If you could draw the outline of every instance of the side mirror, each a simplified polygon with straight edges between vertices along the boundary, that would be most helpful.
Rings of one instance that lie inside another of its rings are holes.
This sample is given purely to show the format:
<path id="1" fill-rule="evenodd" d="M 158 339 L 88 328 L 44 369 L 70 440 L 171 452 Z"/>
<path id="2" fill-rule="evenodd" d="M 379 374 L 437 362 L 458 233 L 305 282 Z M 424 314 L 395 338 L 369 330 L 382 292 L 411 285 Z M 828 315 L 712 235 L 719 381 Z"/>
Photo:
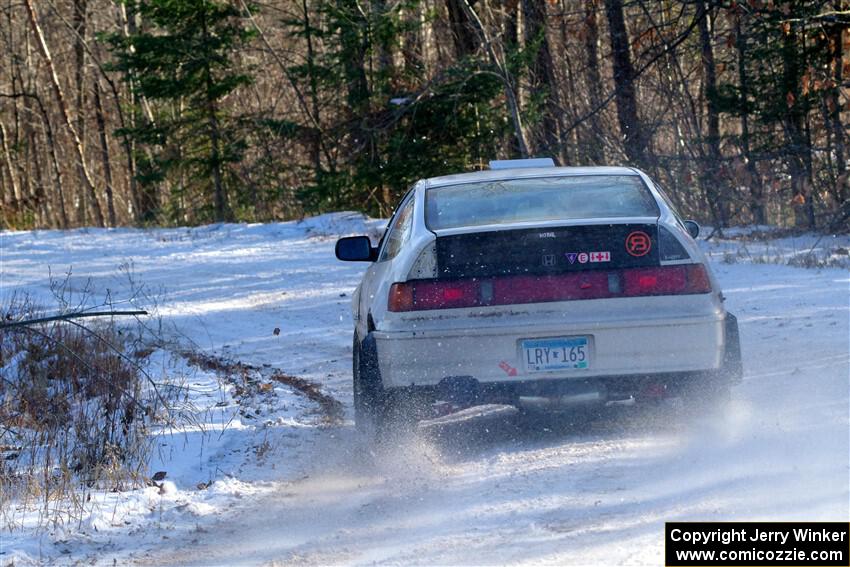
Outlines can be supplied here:
<path id="1" fill-rule="evenodd" d="M 366 236 L 354 236 L 352 237 L 345 237 L 338 240 L 335 247 L 335 254 L 338 259 L 342 261 L 374 261 L 377 256 L 377 248 L 372 248 L 370 238 Z"/>
<path id="2" fill-rule="evenodd" d="M 700 227 L 698 223 L 692 220 L 685 220 L 683 224 L 691 236 L 695 239 L 697 238 L 700 232 Z"/>

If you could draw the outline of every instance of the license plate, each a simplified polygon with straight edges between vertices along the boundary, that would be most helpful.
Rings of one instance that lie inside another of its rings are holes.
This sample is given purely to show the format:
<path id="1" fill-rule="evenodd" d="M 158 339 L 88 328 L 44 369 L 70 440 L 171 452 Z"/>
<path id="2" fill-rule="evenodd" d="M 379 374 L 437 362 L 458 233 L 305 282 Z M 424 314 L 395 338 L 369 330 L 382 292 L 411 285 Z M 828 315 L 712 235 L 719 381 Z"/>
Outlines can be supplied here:
<path id="1" fill-rule="evenodd" d="M 561 370 L 586 369 L 590 367 L 590 345 L 587 336 L 582 337 L 576 337 L 533 339 L 521 340 L 521 347 L 527 372 L 541 372 Z"/>

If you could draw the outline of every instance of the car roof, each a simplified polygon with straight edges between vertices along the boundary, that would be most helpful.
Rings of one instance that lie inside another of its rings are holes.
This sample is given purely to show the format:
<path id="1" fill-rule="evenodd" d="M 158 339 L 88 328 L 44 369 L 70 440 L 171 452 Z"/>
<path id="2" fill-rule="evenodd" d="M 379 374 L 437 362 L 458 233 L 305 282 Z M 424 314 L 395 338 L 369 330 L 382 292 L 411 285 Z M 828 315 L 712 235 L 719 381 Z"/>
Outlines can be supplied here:
<path id="1" fill-rule="evenodd" d="M 636 176 L 640 174 L 636 170 L 628 167 L 596 166 L 594 167 L 528 167 L 478 171 L 474 172 L 455 174 L 430 178 L 423 180 L 424 187 L 428 188 L 476 182 L 523 178 L 593 175 L 623 175 Z"/>

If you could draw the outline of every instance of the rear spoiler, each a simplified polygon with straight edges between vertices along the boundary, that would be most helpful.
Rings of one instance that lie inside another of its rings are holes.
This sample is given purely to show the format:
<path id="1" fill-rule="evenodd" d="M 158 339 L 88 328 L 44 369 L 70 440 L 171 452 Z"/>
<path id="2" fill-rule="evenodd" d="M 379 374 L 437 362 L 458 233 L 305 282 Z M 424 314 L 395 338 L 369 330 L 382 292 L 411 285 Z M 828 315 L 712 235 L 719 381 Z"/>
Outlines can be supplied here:
<path id="1" fill-rule="evenodd" d="M 494 170 L 525 168 L 555 167 L 554 161 L 550 158 L 532 158 L 528 159 L 502 160 L 491 160 L 489 163 L 489 169 Z"/>

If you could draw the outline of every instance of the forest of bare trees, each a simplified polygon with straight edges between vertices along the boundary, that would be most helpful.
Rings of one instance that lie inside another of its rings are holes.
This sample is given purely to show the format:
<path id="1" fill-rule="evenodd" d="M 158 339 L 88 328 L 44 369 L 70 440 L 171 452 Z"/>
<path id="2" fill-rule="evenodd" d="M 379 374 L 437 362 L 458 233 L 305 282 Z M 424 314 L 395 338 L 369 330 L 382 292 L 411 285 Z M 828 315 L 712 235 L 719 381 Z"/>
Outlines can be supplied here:
<path id="1" fill-rule="evenodd" d="M 483 168 L 493 158 L 550 156 L 563 165 L 634 165 L 645 170 L 662 185 L 683 214 L 719 227 L 748 223 L 828 230 L 848 230 L 850 183 L 850 1 L 841 0 L 264 0 L 0 0 L 0 228 L 195 224 L 222 220 L 259 221 L 294 218 L 325 210 L 355 209 L 386 216 L 406 188 L 418 178 Z"/>

